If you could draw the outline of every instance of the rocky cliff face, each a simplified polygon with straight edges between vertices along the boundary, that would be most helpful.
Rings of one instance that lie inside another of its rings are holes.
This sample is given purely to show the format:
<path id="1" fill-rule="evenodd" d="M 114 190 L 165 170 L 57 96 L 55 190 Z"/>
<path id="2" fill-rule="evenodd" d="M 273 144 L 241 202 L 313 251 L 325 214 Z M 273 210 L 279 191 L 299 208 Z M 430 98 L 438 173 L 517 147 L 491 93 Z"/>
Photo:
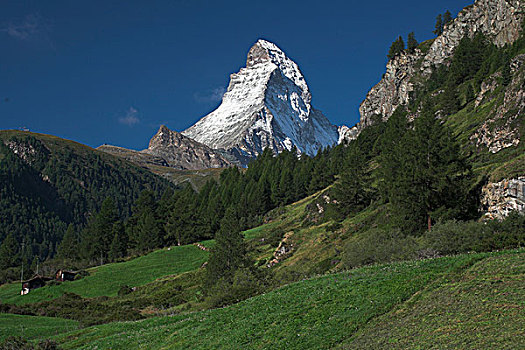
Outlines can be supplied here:
<path id="1" fill-rule="evenodd" d="M 219 107 L 186 130 L 182 134 L 215 149 L 223 149 L 234 155 L 245 164 L 251 158 L 256 156 L 268 147 L 278 152 L 296 147 L 299 153 L 314 155 L 319 148 L 336 144 L 339 136 L 337 127 L 331 124 L 325 116 L 311 105 L 311 94 L 304 78 L 296 63 L 289 58 L 275 44 L 260 39 L 250 50 L 247 57 L 246 67 L 231 76 L 228 88 Z"/>
<path id="2" fill-rule="evenodd" d="M 205 145 L 189 138 L 177 132 L 173 131 L 162 125 L 156 135 L 150 140 L 149 147 L 140 152 L 162 158 L 167 162 L 168 166 L 175 168 L 195 170 L 198 169 L 230 167 L 233 164 L 221 154 Z"/>
<path id="3" fill-rule="evenodd" d="M 521 0 L 478 0 L 472 5 L 468 6 L 459 13 L 456 19 L 446 26 L 442 35 L 437 38 L 433 43 L 422 64 L 422 69 L 426 74 L 431 74 L 431 67 L 441 64 L 447 59 L 452 56 L 454 50 L 465 35 L 472 37 L 479 32 L 491 39 L 494 44 L 500 47 L 513 42 L 519 37 L 522 21 L 524 17 L 523 9 L 524 11 L 525 2 Z"/>
<path id="4" fill-rule="evenodd" d="M 426 53 L 417 50 L 414 54 L 403 54 L 388 62 L 386 72 L 383 78 L 367 95 L 360 107 L 361 120 L 359 124 L 360 128 L 370 125 L 373 114 L 380 114 L 384 120 L 388 119 L 396 108 L 409 102 L 409 92 L 413 90 L 413 84 L 412 79 L 416 74 L 420 74 L 424 77 L 429 75 L 432 71 L 432 67 L 439 66 L 452 56 L 455 49 L 464 35 L 472 36 L 479 32 L 484 33 L 495 44 L 500 47 L 513 42 L 519 37 L 522 22 L 525 17 L 525 1 L 519 0 L 478 0 L 473 4 L 463 9 L 453 21 L 445 26 L 443 34 L 435 39 Z"/>
<path id="5" fill-rule="evenodd" d="M 361 128 L 371 125 L 373 115 L 381 115 L 384 120 L 388 119 L 399 105 L 407 104 L 409 99 L 409 94 L 414 88 L 411 79 L 417 71 L 416 66 L 417 61 L 424 55 L 419 49 L 413 54 L 403 53 L 391 60 L 387 63 L 386 72 L 381 81 L 372 88 L 359 108 L 361 118 L 359 126 Z"/>
<path id="6" fill-rule="evenodd" d="M 359 133 L 359 129 L 358 126 L 355 126 L 350 128 L 345 125 L 341 125 L 343 126 L 338 127 L 339 138 L 338 139 L 338 144 L 347 144 L 351 141 L 356 139 L 357 138 Z"/>
<path id="7" fill-rule="evenodd" d="M 512 80 L 507 88 L 502 102 L 491 115 L 477 130 L 470 138 L 478 147 L 482 145 L 486 146 L 491 153 L 496 153 L 505 148 L 516 146 L 520 143 L 519 132 L 519 126 L 520 120 L 525 112 L 525 53 L 515 57 L 511 63 L 511 68 Z M 494 91 L 497 87 L 497 78 L 500 74 L 499 73 L 495 76 L 491 77 L 481 84 L 481 91 L 475 104 L 485 103 L 487 99 L 485 96 L 490 97 L 490 92 Z"/>
<path id="8" fill-rule="evenodd" d="M 162 125 L 150 141 L 148 149 L 140 151 L 136 151 L 114 146 L 104 145 L 97 149 L 126 159 L 144 167 L 157 166 L 162 166 L 182 170 L 195 170 L 213 168 L 221 168 L 233 165 L 225 156 L 218 152 L 177 132 L 173 131 Z"/>
<path id="9" fill-rule="evenodd" d="M 514 179 L 505 179 L 499 182 L 491 183 L 487 184 L 482 190 L 482 203 L 486 212 L 485 217 L 492 219 L 501 219 L 508 215 L 512 211 L 517 211 L 521 212 L 525 211 L 525 177 L 519 177 Z"/>

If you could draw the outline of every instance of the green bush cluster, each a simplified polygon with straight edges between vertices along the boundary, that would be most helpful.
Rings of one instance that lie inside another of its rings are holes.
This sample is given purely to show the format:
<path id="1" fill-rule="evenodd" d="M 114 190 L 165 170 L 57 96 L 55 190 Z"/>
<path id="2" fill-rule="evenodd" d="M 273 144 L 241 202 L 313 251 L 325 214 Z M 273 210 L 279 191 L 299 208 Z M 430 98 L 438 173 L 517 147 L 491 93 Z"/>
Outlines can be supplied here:
<path id="1" fill-rule="evenodd" d="M 512 212 L 509 216 L 501 221 L 496 220 L 487 222 L 478 222 L 474 221 L 464 222 L 452 220 L 436 224 L 431 231 L 425 234 L 423 244 L 427 247 L 434 249 L 441 254 L 454 254 L 468 252 L 472 251 L 477 252 L 484 252 L 525 246 L 525 216 L 521 215 L 516 212 Z"/>
<path id="2" fill-rule="evenodd" d="M 48 339 L 40 341 L 36 345 L 23 338 L 18 336 L 11 336 L 0 343 L 0 350 L 55 350 L 60 349 L 57 344 L 57 343 L 53 341 Z"/>
<path id="3" fill-rule="evenodd" d="M 523 247 L 525 246 L 525 216 L 512 211 L 504 220 L 482 221 L 464 221 L 450 220 L 439 222 L 429 231 L 420 236 L 406 235 L 394 228 L 374 228 L 361 233 L 345 245 L 343 253 L 342 261 L 345 268 L 352 268 L 363 265 L 438 256 L 471 252 L 484 252 Z"/>
<path id="4" fill-rule="evenodd" d="M 351 268 L 363 265 L 401 260 L 406 260 L 411 258 L 417 250 L 418 245 L 415 237 L 403 235 L 398 229 L 383 229 L 375 228 L 365 232 L 357 238 L 347 243 L 344 249 L 342 260 L 343 264 L 346 268 Z"/>

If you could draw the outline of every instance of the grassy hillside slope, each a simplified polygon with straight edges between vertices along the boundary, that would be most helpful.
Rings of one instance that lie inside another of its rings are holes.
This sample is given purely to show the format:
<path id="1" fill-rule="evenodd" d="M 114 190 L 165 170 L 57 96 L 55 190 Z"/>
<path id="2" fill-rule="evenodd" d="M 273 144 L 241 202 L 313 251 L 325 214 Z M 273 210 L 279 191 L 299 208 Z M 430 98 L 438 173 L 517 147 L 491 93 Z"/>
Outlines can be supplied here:
<path id="1" fill-rule="evenodd" d="M 492 255 L 480 261 L 462 273 L 430 286 L 407 302 L 375 320 L 359 331 L 343 348 L 352 349 L 406 348 L 437 349 L 455 348 L 494 349 L 525 349 L 525 255 L 520 254 Z"/>
<path id="2" fill-rule="evenodd" d="M 59 318 L 51 317 L 29 316 L 6 314 L 0 314 L 0 342 L 10 336 L 20 336 L 26 339 L 32 339 L 45 338 L 65 332 L 74 330 L 78 328 L 78 322 Z"/>
<path id="3" fill-rule="evenodd" d="M 469 344 L 483 331 L 483 342 L 478 341 L 479 348 L 488 348 L 504 337 L 507 345 L 518 345 L 524 306 L 525 289 L 516 287 L 524 283 L 525 250 L 509 252 L 462 255 L 435 259 L 370 266 L 299 282 L 226 308 L 168 317 L 154 318 L 137 322 L 115 323 L 85 329 L 58 336 L 57 340 L 66 348 L 101 348 L 124 349 L 146 346 L 150 349 L 167 348 L 192 348 L 196 349 L 223 348 L 283 349 L 330 348 L 344 344 L 352 348 L 360 344 L 401 339 L 414 327 L 423 331 L 412 333 L 412 342 L 397 345 L 413 348 L 421 340 L 430 345 L 439 340 L 442 348 L 456 344 Z M 397 332 L 398 337 L 390 337 L 390 330 Z M 472 333 L 475 324 L 483 327 Z M 495 309 L 497 317 L 488 317 Z M 453 311 L 455 306 L 460 306 L 458 314 Z M 458 321 L 464 321 L 464 329 Z M 377 331 L 373 324 L 379 324 Z"/>
<path id="4" fill-rule="evenodd" d="M 120 287 L 126 285 L 133 287 L 145 285 L 163 277 L 179 274 L 197 269 L 207 260 L 208 252 L 204 251 L 193 245 L 186 245 L 158 250 L 147 255 L 124 262 L 103 265 L 89 269 L 90 275 L 79 280 L 67 282 L 56 285 L 52 285 L 31 291 L 28 295 L 20 296 L 20 284 L 16 283 L 0 286 L 0 299 L 1 303 L 18 304 L 33 303 L 57 298 L 65 293 L 74 293 L 83 297 L 116 296 Z"/>

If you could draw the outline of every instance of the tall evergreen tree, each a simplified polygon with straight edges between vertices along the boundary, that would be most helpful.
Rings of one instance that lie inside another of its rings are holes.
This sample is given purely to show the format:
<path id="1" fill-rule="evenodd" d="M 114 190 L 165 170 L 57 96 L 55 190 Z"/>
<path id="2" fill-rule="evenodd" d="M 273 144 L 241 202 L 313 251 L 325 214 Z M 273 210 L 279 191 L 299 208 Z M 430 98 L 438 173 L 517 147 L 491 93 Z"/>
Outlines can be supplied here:
<path id="1" fill-rule="evenodd" d="M 133 214 L 128 221 L 128 230 L 129 240 L 132 241 L 132 245 L 140 252 L 144 252 L 161 246 L 164 234 L 162 222 L 157 212 L 158 208 L 158 204 L 155 198 L 154 192 L 147 190 L 141 193 L 132 210 Z"/>
<path id="2" fill-rule="evenodd" d="M 402 37 L 400 35 L 392 44 L 389 50 L 389 52 L 387 56 L 389 59 L 392 59 L 399 55 L 404 51 L 405 47 L 405 45 Z"/>
<path id="3" fill-rule="evenodd" d="M 76 231 L 72 223 L 68 227 L 66 232 L 58 248 L 58 252 L 57 257 L 63 259 L 75 260 L 79 258 L 79 242 Z"/>
<path id="4" fill-rule="evenodd" d="M 13 235 L 10 232 L 2 242 L 0 246 L 0 269 L 3 270 L 17 265 L 17 260 L 18 244 Z"/>
<path id="5" fill-rule="evenodd" d="M 449 78 L 445 84 L 443 94 L 442 92 L 441 98 L 443 110 L 446 115 L 450 115 L 456 113 L 459 109 L 460 104 L 458 95 L 457 86 L 452 78 Z"/>
<path id="6" fill-rule="evenodd" d="M 404 149 L 399 160 L 401 164 L 400 170 L 391 184 L 389 193 L 392 210 L 396 213 L 395 217 L 399 218 L 399 224 L 405 229 L 412 231 L 420 231 L 425 227 L 429 230 L 433 222 L 440 218 L 456 218 L 463 215 L 468 196 L 470 176 L 470 168 L 464 159 L 460 156 L 458 144 L 448 128 L 443 125 L 434 116 L 431 108 L 427 105 L 420 117 L 415 120 L 414 130 L 409 130 L 403 138 L 400 147 Z"/>
<path id="7" fill-rule="evenodd" d="M 469 83 L 467 86 L 466 93 L 465 101 L 465 105 L 469 103 L 470 101 L 474 100 L 475 96 L 475 94 L 474 90 L 472 86 L 473 85 Z"/>
<path id="8" fill-rule="evenodd" d="M 102 264 L 107 257 L 113 237 L 112 231 L 114 223 L 118 220 L 117 210 L 114 201 L 109 197 L 104 200 L 104 201 L 98 214 L 89 222 L 87 227 L 83 230 L 82 245 L 84 253 L 88 259 L 97 260 Z"/>
<path id="9" fill-rule="evenodd" d="M 449 23 L 453 20 L 451 12 L 448 10 L 444 13 L 442 23 L 443 21 L 443 27 Z"/>
<path id="10" fill-rule="evenodd" d="M 368 178 L 366 169 L 367 165 L 365 156 L 358 148 L 350 145 L 349 153 L 345 162 L 345 167 L 340 176 L 340 181 L 334 186 L 334 196 L 337 201 L 337 210 L 343 217 L 353 212 L 356 212 L 368 206 L 370 200 L 370 196 Z"/>
<path id="11" fill-rule="evenodd" d="M 415 33 L 413 32 L 412 32 L 408 34 L 407 43 L 407 49 L 410 53 L 414 53 L 416 49 L 418 46 L 418 42 L 415 37 Z"/>
<path id="12" fill-rule="evenodd" d="M 443 19 L 441 14 L 439 14 L 436 18 L 436 22 L 434 31 L 433 32 L 434 34 L 438 36 L 442 34 L 443 32 Z"/>
<path id="13" fill-rule="evenodd" d="M 392 183 L 396 181 L 402 166 L 400 162 L 405 151 L 401 143 L 404 136 L 408 131 L 408 125 L 406 112 L 399 108 L 394 111 L 386 123 L 385 129 L 378 139 L 375 146 L 377 150 L 380 167 L 378 173 L 379 173 L 378 186 L 380 194 L 383 200 L 388 200 L 391 196 Z"/>
<path id="14" fill-rule="evenodd" d="M 187 185 L 177 196 L 177 198 L 174 204 L 165 228 L 165 242 L 168 244 L 175 244 L 179 245 L 186 244 L 194 240 L 195 236 L 194 232 L 196 219 L 195 214 L 195 193 L 191 186 Z"/>
<path id="15" fill-rule="evenodd" d="M 252 265 L 246 254 L 247 250 L 245 242 L 238 223 L 238 217 L 235 210 L 231 207 L 227 209 L 224 217 L 221 221 L 221 226 L 215 237 L 215 245 L 210 255 L 206 269 L 206 277 L 205 284 L 209 287 L 214 285 L 221 280 L 231 284 L 235 273 L 238 269 L 251 267 Z"/>
<path id="16" fill-rule="evenodd" d="M 114 223 L 112 230 L 113 236 L 109 252 L 109 256 L 110 260 L 114 261 L 119 258 L 125 257 L 127 255 L 128 241 L 128 236 L 126 232 L 124 224 L 120 220 Z"/>
<path id="17" fill-rule="evenodd" d="M 510 55 L 506 54 L 503 62 L 502 73 L 502 84 L 507 87 L 510 83 L 512 79 L 511 70 L 511 64 Z"/>

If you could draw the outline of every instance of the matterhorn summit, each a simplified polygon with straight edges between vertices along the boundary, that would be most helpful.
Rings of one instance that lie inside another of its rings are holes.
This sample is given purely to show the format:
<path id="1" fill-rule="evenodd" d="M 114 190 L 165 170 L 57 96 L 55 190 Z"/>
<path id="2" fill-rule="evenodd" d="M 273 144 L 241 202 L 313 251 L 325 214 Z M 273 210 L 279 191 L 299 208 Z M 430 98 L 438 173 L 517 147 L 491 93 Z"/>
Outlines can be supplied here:
<path id="1" fill-rule="evenodd" d="M 268 147 L 278 152 L 296 147 L 298 152 L 314 156 L 318 149 L 338 143 L 339 134 L 336 126 L 332 125 L 326 117 L 311 105 L 311 94 L 304 78 L 296 63 L 286 56 L 284 52 L 273 43 L 263 40 L 258 40 L 248 53 L 246 67 L 230 76 L 230 83 L 219 107 L 182 133 L 187 136 L 214 149 L 221 149 L 229 152 L 246 165 L 250 158 L 255 157 Z"/>

